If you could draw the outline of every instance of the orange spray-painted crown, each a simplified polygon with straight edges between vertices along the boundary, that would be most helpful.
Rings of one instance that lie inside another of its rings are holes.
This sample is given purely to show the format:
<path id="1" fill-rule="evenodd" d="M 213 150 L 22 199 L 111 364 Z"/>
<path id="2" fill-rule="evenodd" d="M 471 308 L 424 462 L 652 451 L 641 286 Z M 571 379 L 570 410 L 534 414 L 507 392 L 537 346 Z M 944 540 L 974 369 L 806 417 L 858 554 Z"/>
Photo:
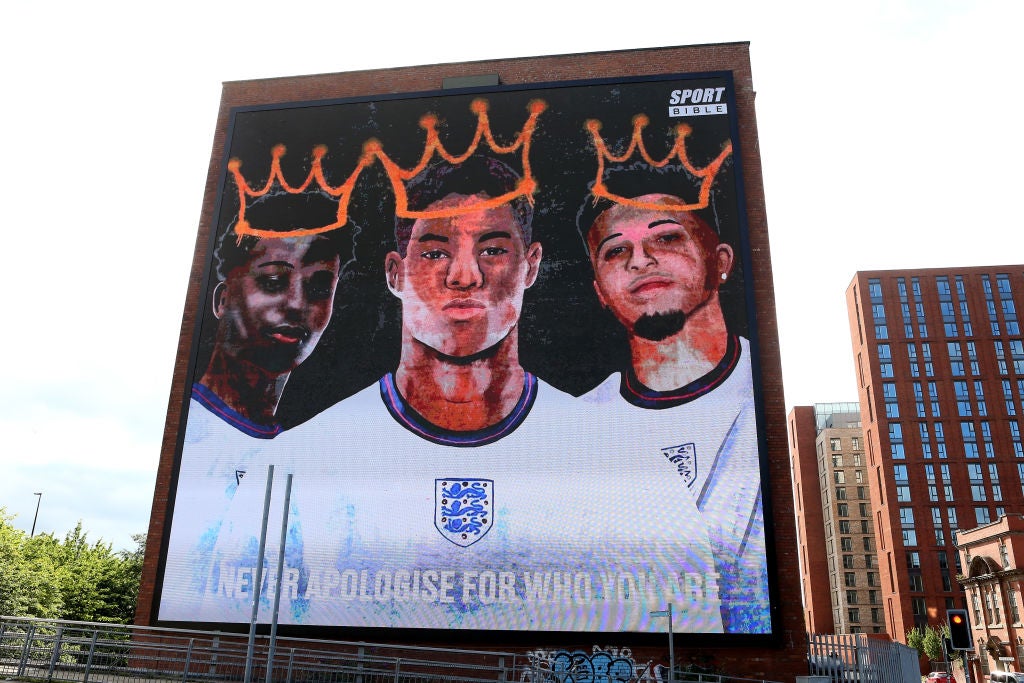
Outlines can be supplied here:
<path id="1" fill-rule="evenodd" d="M 449 152 L 441 141 L 437 129 L 438 118 L 433 113 L 422 116 L 418 124 L 426 131 L 425 146 L 419 162 L 411 168 L 402 168 L 392 160 L 377 139 L 366 140 L 357 166 L 343 183 L 333 187 L 325 177 L 322 163 L 328 147 L 322 145 L 314 146 L 310 171 L 301 184 L 293 185 L 283 175 L 280 161 L 286 152 L 285 146 L 280 144 L 273 147 L 271 169 L 265 184 L 259 189 L 252 188 L 241 174 L 241 160 L 231 159 L 227 165 L 238 191 L 239 211 L 234 230 L 239 237 L 248 235 L 265 238 L 297 237 L 319 234 L 344 226 L 348 221 L 348 206 L 358 178 L 364 170 L 379 160 L 393 188 L 397 217 L 415 219 L 451 216 L 497 207 L 521 196 L 531 201 L 537 186 L 531 170 L 529 155 L 532 137 L 538 118 L 547 106 L 542 100 L 533 100 L 528 104 L 529 117 L 514 140 L 506 145 L 499 144 L 493 136 L 488 116 L 488 101 L 476 98 L 469 107 L 477 117 L 476 132 L 467 149 L 459 155 Z M 405 182 L 415 177 L 429 165 L 435 154 L 450 164 L 460 164 L 476 152 L 483 140 L 495 154 L 511 154 L 519 151 L 522 159 L 522 177 L 514 189 L 498 197 L 480 197 L 478 202 L 445 209 L 414 211 L 409 208 Z M 337 199 L 338 207 L 334 222 L 325 225 L 305 228 L 267 230 L 251 225 L 246 218 L 246 204 L 249 199 L 264 196 L 276 187 L 294 195 L 316 188 Z"/>
<path id="2" fill-rule="evenodd" d="M 693 130 L 688 124 L 680 123 L 675 126 L 675 142 L 664 159 L 656 160 L 650 155 L 642 139 L 642 132 L 649 122 L 647 115 L 639 114 L 633 117 L 633 128 L 630 144 L 622 155 L 611 154 L 600 132 L 602 123 L 593 119 L 587 121 L 586 126 L 592 137 L 596 152 L 598 165 L 596 179 L 591 191 L 595 200 L 605 199 L 614 203 L 652 210 L 667 210 L 693 211 L 706 208 L 709 204 L 711 189 L 719 169 L 732 152 L 732 141 L 726 141 L 717 157 L 701 169 L 696 168 L 689 159 L 686 148 L 686 139 Z M 680 179 L 680 191 L 673 194 L 681 199 L 678 203 L 649 203 L 611 193 L 604 182 L 605 162 L 625 163 L 637 153 L 652 168 L 663 168 L 676 158 L 686 171 L 700 182 L 696 198 L 690 197 L 694 201 L 687 201 L 686 196 L 692 194 L 684 179 Z"/>

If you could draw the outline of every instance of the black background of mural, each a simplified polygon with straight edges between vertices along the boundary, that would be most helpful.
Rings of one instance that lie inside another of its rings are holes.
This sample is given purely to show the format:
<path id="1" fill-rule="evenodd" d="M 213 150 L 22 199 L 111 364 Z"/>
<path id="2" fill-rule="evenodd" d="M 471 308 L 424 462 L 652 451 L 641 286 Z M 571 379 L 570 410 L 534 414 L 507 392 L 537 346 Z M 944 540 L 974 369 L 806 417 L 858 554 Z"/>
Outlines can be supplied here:
<path id="1" fill-rule="evenodd" d="M 651 119 L 643 138 L 653 158 L 661 159 L 674 143 L 674 125 L 684 121 L 694 128 L 686 143 L 690 160 L 699 169 L 715 158 L 732 135 L 731 116 L 668 117 L 669 94 L 675 89 L 732 85 L 726 76 L 697 79 L 684 77 L 624 83 L 462 93 L 338 103 L 309 103 L 235 112 L 226 158 L 241 159 L 243 174 L 252 187 L 261 187 L 269 174 L 272 146 L 285 143 L 289 152 L 282 159 L 282 171 L 291 184 L 302 183 L 309 171 L 313 146 L 327 145 L 324 169 L 332 186 L 345 181 L 356 165 L 366 139 L 379 139 L 388 155 L 404 168 L 415 166 L 422 154 L 426 135 L 418 121 L 428 111 L 438 115 L 441 140 L 450 153 L 461 154 L 470 143 L 478 122 L 469 105 L 478 96 L 488 100 L 492 131 L 500 144 L 510 144 L 528 118 L 528 102 L 542 98 L 549 106 L 539 119 L 529 156 L 537 183 L 533 238 L 543 244 L 544 255 L 539 280 L 526 294 L 520 326 L 520 355 L 523 366 L 554 386 L 578 396 L 630 362 L 624 333 L 620 325 L 599 306 L 592 288 L 592 273 L 575 218 L 596 175 L 597 161 L 585 120 L 599 118 L 604 139 L 614 153 L 621 153 L 629 143 L 634 115 L 644 113 Z M 292 373 L 277 413 L 285 427 L 294 426 L 370 384 L 397 365 L 400 347 L 400 305 L 384 286 L 384 255 L 393 248 L 393 192 L 379 162 L 361 175 L 349 212 L 349 225 L 339 228 L 351 237 L 352 258 L 339 281 L 331 323 L 311 357 Z M 723 308 L 731 330 L 750 337 L 744 267 L 747 260 L 743 207 L 739 205 L 735 149 L 715 179 L 709 208 L 699 212 L 737 252 L 733 274 L 722 290 Z M 225 173 L 216 236 L 230 228 L 239 211 L 234 181 Z M 193 380 L 205 369 L 217 321 L 204 305 Z M 694 179 L 680 178 L 686 197 L 697 197 Z M 520 173 L 521 154 L 498 156 Z M 484 141 L 477 152 L 494 156 Z"/>

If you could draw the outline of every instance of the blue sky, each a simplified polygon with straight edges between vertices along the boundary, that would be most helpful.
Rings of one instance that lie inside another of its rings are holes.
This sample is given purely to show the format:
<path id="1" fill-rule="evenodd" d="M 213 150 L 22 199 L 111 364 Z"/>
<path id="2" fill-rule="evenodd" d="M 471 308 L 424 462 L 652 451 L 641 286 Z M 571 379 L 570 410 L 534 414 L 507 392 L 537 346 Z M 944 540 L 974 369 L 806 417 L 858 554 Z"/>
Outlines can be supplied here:
<path id="1" fill-rule="evenodd" d="M 0 50 L 5 69 L 2 179 L 7 190 L 4 230 L 13 243 L 5 301 L 4 374 L 0 385 L 1 503 L 24 529 L 31 527 L 37 491 L 44 492 L 37 529 L 62 535 L 80 519 L 92 538 L 130 548 L 130 534 L 146 531 L 174 358 L 222 81 L 495 58 L 750 40 L 788 406 L 856 398 L 843 292 L 857 269 L 1021 263 L 1019 192 L 1024 141 L 1019 122 L 1022 6 L 1014 2 L 647 2 L 613 14 L 583 5 L 520 1 L 503 12 L 456 0 L 442 4 L 416 3 L 381 14 L 376 3 L 305 2 L 286 12 L 269 2 L 151 5 L 143 3 L 17 3 L 0 10 L 6 35 Z"/>

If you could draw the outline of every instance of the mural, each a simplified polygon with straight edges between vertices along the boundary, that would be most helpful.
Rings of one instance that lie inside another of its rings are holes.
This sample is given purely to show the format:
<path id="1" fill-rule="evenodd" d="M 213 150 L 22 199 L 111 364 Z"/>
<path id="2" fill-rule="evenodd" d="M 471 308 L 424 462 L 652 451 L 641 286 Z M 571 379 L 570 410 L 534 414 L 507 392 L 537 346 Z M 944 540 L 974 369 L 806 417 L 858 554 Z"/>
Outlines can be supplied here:
<path id="1" fill-rule="evenodd" d="M 359 100 L 293 103 L 233 111 L 191 375 L 193 382 L 179 454 L 168 544 L 162 556 L 158 614 L 161 622 L 248 623 L 253 597 L 268 464 L 276 467 L 270 519 L 282 519 L 284 476 L 294 476 L 286 533 L 280 623 L 307 626 L 525 631 L 658 633 L 668 627 L 649 613 L 673 606 L 677 633 L 767 636 L 773 631 L 768 548 L 764 525 L 755 327 L 730 75 L 714 74 Z M 602 678 L 634 666 L 627 658 L 584 658 Z M 264 573 L 260 618 L 267 621 L 276 581 Z M 583 667 L 579 654 L 560 653 L 551 671 Z M 271 533 L 262 560 L 272 567 L 280 545 Z"/>

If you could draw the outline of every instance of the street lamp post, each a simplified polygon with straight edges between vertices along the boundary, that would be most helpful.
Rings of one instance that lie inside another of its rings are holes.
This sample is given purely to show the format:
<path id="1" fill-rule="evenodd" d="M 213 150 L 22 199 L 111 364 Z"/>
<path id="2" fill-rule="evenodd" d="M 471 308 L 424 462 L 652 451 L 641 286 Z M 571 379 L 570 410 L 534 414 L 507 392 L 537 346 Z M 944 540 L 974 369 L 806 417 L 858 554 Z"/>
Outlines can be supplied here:
<path id="1" fill-rule="evenodd" d="M 38 514 L 41 502 L 42 492 L 36 492 L 32 494 L 37 496 L 37 505 L 30 534 L 30 538 L 34 536 L 34 532 L 36 527 L 36 523 L 38 518 Z"/>
<path id="2" fill-rule="evenodd" d="M 649 616 L 656 617 L 668 617 L 669 652 L 670 668 L 668 682 L 673 683 L 675 663 L 673 641 L 673 605 L 669 603 L 666 610 L 651 611 Z"/>

